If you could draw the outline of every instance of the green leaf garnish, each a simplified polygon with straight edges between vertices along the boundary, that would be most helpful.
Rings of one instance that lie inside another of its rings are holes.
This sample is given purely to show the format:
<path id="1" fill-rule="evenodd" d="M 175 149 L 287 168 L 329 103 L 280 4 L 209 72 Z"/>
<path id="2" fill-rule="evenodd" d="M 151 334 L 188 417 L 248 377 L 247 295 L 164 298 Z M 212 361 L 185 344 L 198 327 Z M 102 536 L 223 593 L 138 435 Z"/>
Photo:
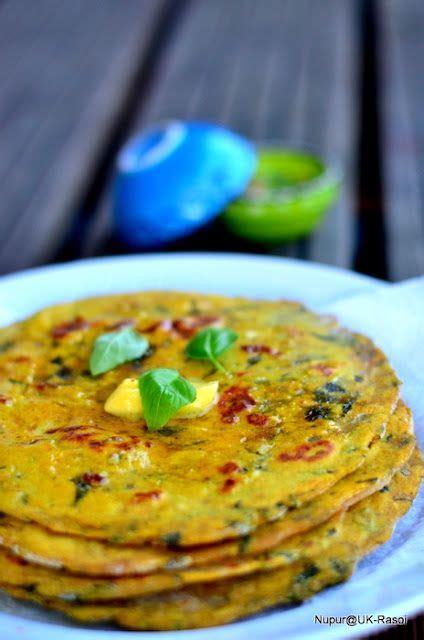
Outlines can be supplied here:
<path id="1" fill-rule="evenodd" d="M 165 368 L 157 368 L 146 372 L 139 378 L 138 382 L 143 408 L 143 414 L 149 431 L 155 431 L 164 427 L 180 408 L 194 401 L 196 397 L 196 391 L 194 386 L 180 375 L 177 370 Z"/>
<path id="2" fill-rule="evenodd" d="M 225 369 L 217 359 L 223 353 L 231 347 L 236 342 L 239 337 L 237 333 L 227 328 L 210 327 L 203 330 L 196 334 L 190 341 L 186 347 L 185 352 L 190 358 L 208 360 L 219 370 L 226 373 Z"/>
<path id="3" fill-rule="evenodd" d="M 97 376 L 122 364 L 139 358 L 145 354 L 149 347 L 147 339 L 132 328 L 126 328 L 101 335 L 97 338 L 90 356 L 89 364 L 91 375 Z"/>

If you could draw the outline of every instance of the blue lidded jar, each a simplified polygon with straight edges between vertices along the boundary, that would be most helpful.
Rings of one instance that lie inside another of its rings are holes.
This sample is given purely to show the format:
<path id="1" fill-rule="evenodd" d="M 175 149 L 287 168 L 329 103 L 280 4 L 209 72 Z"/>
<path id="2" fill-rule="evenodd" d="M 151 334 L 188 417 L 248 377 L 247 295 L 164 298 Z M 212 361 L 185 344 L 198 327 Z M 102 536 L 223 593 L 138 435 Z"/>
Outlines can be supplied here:
<path id="1" fill-rule="evenodd" d="M 256 155 L 253 145 L 242 137 L 220 126 L 199 122 L 168 121 L 149 128 L 126 144 L 118 156 L 114 195 L 114 214 L 117 231 L 123 240 L 134 247 L 143 248 L 155 248 L 190 234 L 210 221 L 245 190 L 254 172 L 256 165 Z"/>

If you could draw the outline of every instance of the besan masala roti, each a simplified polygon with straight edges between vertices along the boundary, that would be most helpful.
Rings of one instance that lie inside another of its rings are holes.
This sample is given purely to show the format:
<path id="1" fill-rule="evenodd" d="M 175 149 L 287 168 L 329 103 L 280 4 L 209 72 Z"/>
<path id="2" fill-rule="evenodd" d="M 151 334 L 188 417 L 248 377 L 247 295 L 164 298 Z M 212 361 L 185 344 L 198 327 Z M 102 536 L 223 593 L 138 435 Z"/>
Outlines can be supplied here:
<path id="1" fill-rule="evenodd" d="M 56 531 L 120 543 L 160 542 L 173 545 L 197 545 L 244 535 L 265 523 L 281 518 L 288 508 L 299 507 L 323 493 L 365 462 L 371 442 L 381 435 L 398 400 L 398 380 L 383 354 L 366 338 L 340 328 L 334 319 L 311 313 L 301 305 L 285 302 L 268 302 L 192 294 L 153 292 L 93 299 L 53 307 L 0 332 L 0 424 L 0 510 L 16 518 L 31 520 Z M 147 432 L 144 421 L 128 422 L 104 412 L 104 401 L 122 380 L 158 367 L 172 367 L 188 380 L 215 380 L 219 382 L 219 401 L 205 416 L 189 420 L 173 420 L 161 431 Z M 93 377 L 86 368 L 96 337 L 129 323 L 149 339 L 150 347 L 144 358 Z M 227 327 L 238 334 L 237 343 L 220 358 L 227 372 L 219 372 L 206 361 L 188 358 L 184 351 L 188 340 L 201 328 L 209 326 Z"/>
<path id="2" fill-rule="evenodd" d="M 149 545 L 139 547 L 107 544 L 99 541 L 53 533 L 37 525 L 5 516 L 0 519 L 0 544 L 24 560 L 55 569 L 61 569 L 93 576 L 119 576 L 151 573 L 160 570 L 177 572 L 185 569 L 230 560 L 234 558 L 251 556 L 274 548 L 290 536 L 308 530 L 387 485 L 393 475 L 410 457 L 415 441 L 412 431 L 412 420 L 410 412 L 401 400 L 389 421 L 385 435 L 374 442 L 363 465 L 311 502 L 298 509 L 291 510 L 277 522 L 264 525 L 247 537 L 236 541 L 229 541 L 209 546 L 181 550 Z"/>
<path id="3" fill-rule="evenodd" d="M 297 562 L 313 559 L 342 543 L 360 549 L 367 543 L 370 534 L 380 536 L 382 532 L 389 531 L 393 521 L 393 490 L 396 497 L 400 486 L 404 485 L 403 478 L 410 476 L 411 466 L 406 465 L 402 470 L 405 476 L 394 480 L 391 495 L 380 497 L 379 492 L 363 500 L 346 512 L 342 512 L 334 516 L 326 523 L 305 533 L 293 536 L 270 551 L 254 556 L 248 556 L 218 564 L 178 571 L 160 572 L 144 576 L 117 578 L 107 578 L 73 575 L 65 572 L 42 568 L 27 563 L 5 551 L 0 551 L 0 574 L 7 577 L 7 582 L 16 586 L 32 584 L 32 591 L 44 597 L 53 597 L 68 601 L 88 601 L 126 599 L 164 591 L 174 590 L 191 584 L 215 582 L 221 580 L 271 570 Z M 416 462 L 414 472 L 419 475 L 419 464 Z"/>
<path id="4" fill-rule="evenodd" d="M 16 586 L 2 584 L 2 588 L 14 596 L 43 604 L 84 622 L 114 621 L 123 626 L 133 629 L 178 629 L 211 626 L 230 622 L 278 604 L 287 604 L 304 600 L 327 586 L 347 579 L 352 571 L 357 560 L 388 539 L 396 522 L 409 508 L 419 487 L 424 470 L 420 455 L 417 451 L 410 460 L 394 478 L 386 490 L 377 492 L 297 541 L 291 540 L 286 549 L 301 547 L 306 559 L 283 568 L 260 572 L 251 576 L 188 587 L 168 593 L 120 602 L 116 600 L 107 604 L 69 604 L 54 598 L 43 598 L 37 591 L 37 584 Z M 313 551 L 308 550 L 312 541 Z"/>

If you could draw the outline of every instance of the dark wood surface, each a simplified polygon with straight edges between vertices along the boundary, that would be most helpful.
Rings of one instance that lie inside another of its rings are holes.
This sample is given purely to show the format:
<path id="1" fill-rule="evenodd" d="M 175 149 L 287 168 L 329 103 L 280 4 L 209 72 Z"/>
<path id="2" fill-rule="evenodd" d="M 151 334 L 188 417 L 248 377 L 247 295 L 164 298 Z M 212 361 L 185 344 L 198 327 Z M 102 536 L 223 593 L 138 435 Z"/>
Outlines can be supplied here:
<path id="1" fill-rule="evenodd" d="M 423 170 L 424 148 L 424 120 L 423 116 L 424 100 L 424 5 L 420 2 L 400 2 L 396 0 L 385 0 L 381 4 L 381 107 L 383 135 L 383 169 L 388 251 L 390 258 L 389 277 L 398 280 L 424 273 L 424 175 Z"/>
<path id="2" fill-rule="evenodd" d="M 3 143 L 0 159 L 1 209 L 2 233 L 0 237 L 0 269 L 4 272 L 48 260 L 58 248 L 65 237 L 81 197 L 93 175 L 111 131 L 121 115 L 139 67 L 139 62 L 149 46 L 152 28 L 159 18 L 164 3 L 160 0 L 125 0 L 125 10 L 114 0 L 73 0 L 64 4 L 53 0 L 43 0 L 34 2 L 4 2 L 0 4 L 0 88 L 0 137 Z"/>
<path id="3" fill-rule="evenodd" d="M 342 196 L 321 227 L 306 239 L 273 249 L 273 253 L 341 266 L 395 281 L 424 273 L 424 171 L 424 6 L 421 0 L 187 0 L 75 0 L 71 2 L 2 0 L 0 4 L 0 173 L 1 200 L 0 273 L 47 262 L 130 251 L 117 238 L 111 224 L 111 192 L 116 152 L 130 135 L 157 120 L 170 118 L 199 119 L 223 123 L 258 141 L 305 142 L 336 158 L 345 172 Z M 166 250 L 269 251 L 262 246 L 246 243 L 230 235 L 218 221 L 186 240 L 170 245 Z M 384 639 L 424 637 L 423 616 L 403 627 L 380 634 Z"/>
<path id="4" fill-rule="evenodd" d="M 325 3 L 312 3 L 307 0 L 299 0 L 295 3 L 278 0 L 267 0 L 265 8 L 252 1 L 202 0 L 187 4 L 168 40 L 147 95 L 143 96 L 129 128 L 130 133 L 151 122 L 172 117 L 181 118 L 207 119 L 225 124 L 257 140 L 306 141 L 324 152 L 333 154 L 345 168 L 344 190 L 341 200 L 329 215 L 325 223 L 309 240 L 281 247 L 279 253 L 296 257 L 304 257 L 346 267 L 352 266 L 355 236 L 354 225 L 356 144 L 358 117 L 358 28 L 355 7 L 350 0 L 331 0 Z M 87 254 L 108 241 L 108 214 L 110 209 L 106 192 L 99 214 L 95 216 L 94 240 L 90 237 Z M 222 248 L 253 249 L 229 237 L 224 243 L 220 226 L 216 234 L 218 241 L 204 248 Z M 191 241 L 171 248 L 200 247 L 199 242 Z M 259 252 L 263 247 L 252 247 Z"/>

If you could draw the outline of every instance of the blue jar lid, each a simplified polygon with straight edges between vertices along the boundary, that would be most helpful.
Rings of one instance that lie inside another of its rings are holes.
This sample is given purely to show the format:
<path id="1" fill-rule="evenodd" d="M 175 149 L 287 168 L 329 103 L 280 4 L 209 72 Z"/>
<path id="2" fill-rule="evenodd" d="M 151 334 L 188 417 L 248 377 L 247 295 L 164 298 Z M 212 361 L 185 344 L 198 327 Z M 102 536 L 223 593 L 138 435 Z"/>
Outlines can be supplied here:
<path id="1" fill-rule="evenodd" d="M 127 243 L 140 248 L 156 247 L 190 234 L 219 214 L 228 204 L 245 190 L 253 174 L 256 164 L 256 154 L 252 145 L 242 137 L 222 127 L 206 123 L 194 122 L 170 121 L 154 126 L 129 141 L 120 152 L 118 158 L 114 197 L 114 209 L 115 223 L 119 234 Z"/>

